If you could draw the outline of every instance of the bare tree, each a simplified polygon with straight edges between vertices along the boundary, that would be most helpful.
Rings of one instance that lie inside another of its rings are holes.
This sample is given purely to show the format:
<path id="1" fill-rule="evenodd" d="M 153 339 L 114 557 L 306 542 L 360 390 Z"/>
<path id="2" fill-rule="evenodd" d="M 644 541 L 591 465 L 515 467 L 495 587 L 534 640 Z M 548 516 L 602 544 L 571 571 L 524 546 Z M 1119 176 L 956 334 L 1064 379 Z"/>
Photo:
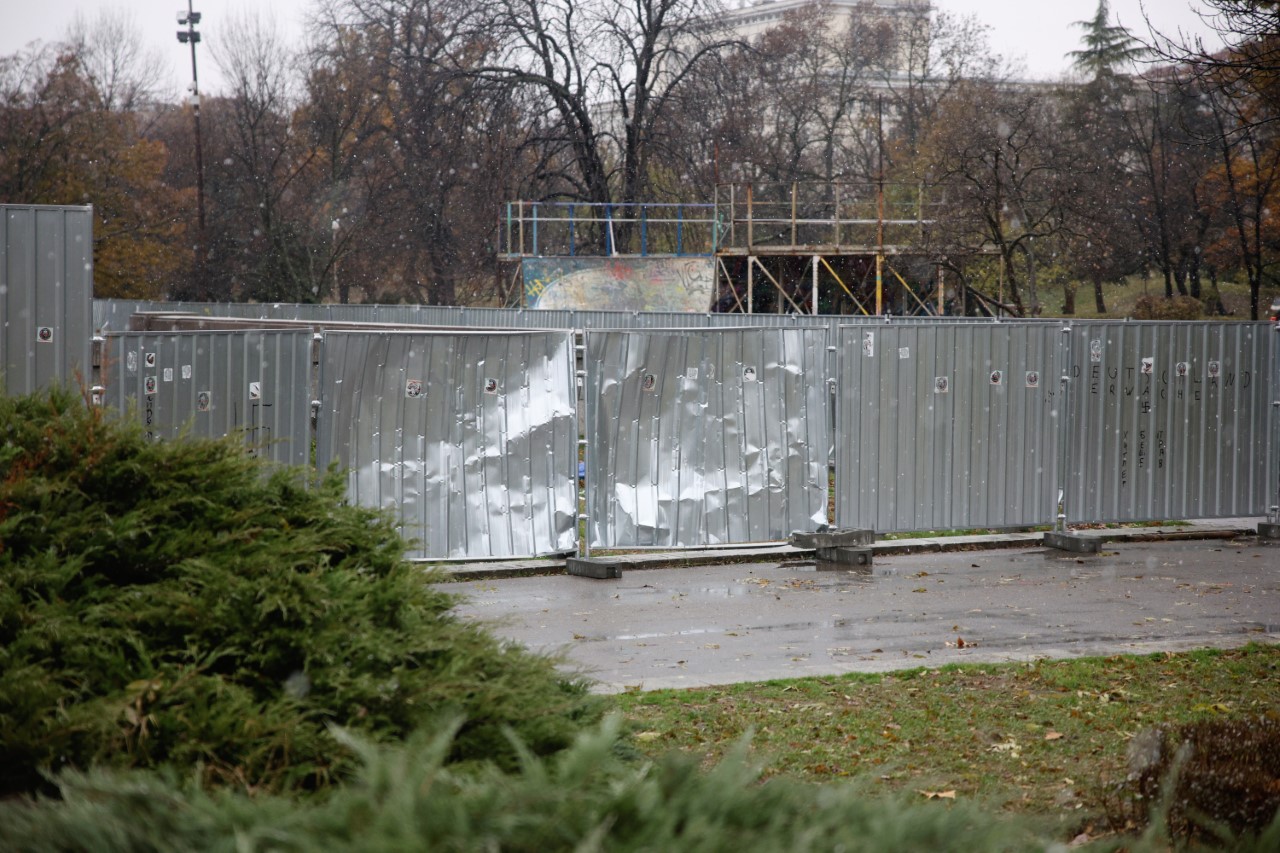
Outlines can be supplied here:
<path id="1" fill-rule="evenodd" d="M 64 39 L 69 50 L 77 56 L 84 74 L 95 90 L 104 108 L 116 111 L 133 111 L 152 105 L 168 94 L 161 84 L 169 69 L 168 64 L 154 47 L 147 47 L 142 38 L 132 11 L 124 8 L 101 9 L 92 19 L 78 11 Z"/>

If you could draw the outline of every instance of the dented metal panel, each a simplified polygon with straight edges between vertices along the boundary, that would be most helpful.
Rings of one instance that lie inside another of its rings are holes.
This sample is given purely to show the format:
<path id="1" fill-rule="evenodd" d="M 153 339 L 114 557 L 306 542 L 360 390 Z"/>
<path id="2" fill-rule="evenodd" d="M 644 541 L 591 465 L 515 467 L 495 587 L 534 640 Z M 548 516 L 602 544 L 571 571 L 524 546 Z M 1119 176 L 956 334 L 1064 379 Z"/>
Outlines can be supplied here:
<path id="1" fill-rule="evenodd" d="M 451 559 L 533 556 L 572 552 L 577 549 L 577 425 L 573 335 L 564 332 L 414 333 L 328 332 L 322 346 L 317 462 L 322 468 L 335 461 L 348 471 L 349 496 L 354 503 L 393 510 L 406 539 L 417 541 L 410 552 L 420 558 Z"/>
<path id="2" fill-rule="evenodd" d="M 1077 323 L 1072 330 L 1069 467 L 1067 502 L 1068 521 L 1109 522 L 1264 515 L 1268 507 L 1269 407 L 1268 386 L 1276 336 L 1265 323 Z"/>
<path id="3" fill-rule="evenodd" d="M 1003 323 L 986 325 L 846 326 L 841 331 L 836 448 L 836 517 L 838 526 L 888 532 L 1022 526 L 1051 523 L 1055 513 L 1061 454 L 1061 421 L 1065 415 L 1060 380 L 1065 363 L 1064 333 L 1056 325 Z"/>
<path id="4" fill-rule="evenodd" d="M 0 388 L 5 394 L 22 395 L 56 384 L 74 384 L 90 377 L 93 208 L 34 205 L 0 205 Z"/>
<path id="5" fill-rule="evenodd" d="M 827 462 L 830 437 L 823 330 L 745 329 L 740 330 L 594 331 L 586 332 L 587 479 L 588 536 L 591 547 L 691 547 L 781 540 L 796 530 L 811 531 L 827 522 Z"/>
<path id="6" fill-rule="evenodd" d="M 103 337 L 99 374 L 103 388 L 101 403 L 122 412 L 131 412 L 141 421 L 149 437 L 158 440 L 175 440 L 186 434 L 212 438 L 241 433 L 253 454 L 282 464 L 305 465 L 310 461 L 310 391 L 312 335 L 309 331 L 248 331 L 236 332 L 109 333 Z"/>

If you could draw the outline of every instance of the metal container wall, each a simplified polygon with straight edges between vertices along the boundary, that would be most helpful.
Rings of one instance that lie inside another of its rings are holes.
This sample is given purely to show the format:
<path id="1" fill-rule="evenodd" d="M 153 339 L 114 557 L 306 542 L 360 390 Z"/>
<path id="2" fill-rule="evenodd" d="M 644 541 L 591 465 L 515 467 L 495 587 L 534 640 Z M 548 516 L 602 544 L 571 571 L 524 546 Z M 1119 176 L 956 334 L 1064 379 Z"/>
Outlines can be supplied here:
<path id="1" fill-rule="evenodd" d="M 745 330 L 593 331 L 586 332 L 587 480 L 588 540 L 592 547 L 691 547 L 781 540 L 795 530 L 813 530 L 827 522 L 827 466 L 830 438 L 823 330 Z"/>
<path id="2" fill-rule="evenodd" d="M 100 372 L 104 405 L 134 414 L 141 420 L 151 438 L 173 441 L 185 434 L 214 438 L 241 432 L 255 455 L 283 464 L 306 465 L 310 460 L 310 401 L 312 334 L 308 331 L 248 331 L 242 332 L 114 333 L 103 336 Z"/>
<path id="3" fill-rule="evenodd" d="M 328 332 L 322 347 L 317 462 L 321 468 L 335 461 L 348 471 L 348 497 L 363 506 L 390 508 L 397 515 L 403 536 L 416 542 L 413 555 L 430 560 L 538 556 L 577 550 L 577 423 L 573 336 L 568 333 L 394 333 Z"/>
<path id="4" fill-rule="evenodd" d="M 1268 509 L 1268 471 L 1274 467 L 1268 440 L 1269 406 L 1267 395 L 1276 335 L 1261 323 L 1165 323 L 1076 324 L 1071 335 L 1070 433 L 1067 505 L 1068 521 L 1112 522 L 1263 515 Z"/>
<path id="5" fill-rule="evenodd" d="M 89 381 L 91 354 L 92 242 L 93 216 L 91 207 L 0 205 L 0 389 L 6 394 L 23 395 L 54 384 Z"/>
<path id="6" fill-rule="evenodd" d="M 985 325 L 842 327 L 841 332 L 836 448 L 836 525 L 890 532 L 1022 526 L 1052 523 L 1056 510 L 1064 406 L 1060 381 L 1066 363 L 1063 331 L 1059 325 L 1002 323 Z"/>

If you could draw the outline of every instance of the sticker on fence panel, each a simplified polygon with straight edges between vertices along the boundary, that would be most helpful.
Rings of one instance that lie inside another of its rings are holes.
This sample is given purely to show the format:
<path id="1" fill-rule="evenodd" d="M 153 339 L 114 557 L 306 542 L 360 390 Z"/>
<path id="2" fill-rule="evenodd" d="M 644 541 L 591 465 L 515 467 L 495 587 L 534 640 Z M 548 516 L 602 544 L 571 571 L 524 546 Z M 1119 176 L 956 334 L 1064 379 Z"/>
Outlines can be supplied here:
<path id="1" fill-rule="evenodd" d="M 1100 363 L 1102 360 L 1103 348 L 1101 339 L 1095 339 L 1090 341 L 1090 361 L 1093 363 Z"/>
<path id="2" fill-rule="evenodd" d="M 651 391 L 655 389 L 656 385 L 656 376 L 650 372 L 642 375 L 641 384 L 641 389 L 644 391 Z"/>
<path id="3" fill-rule="evenodd" d="M 193 374 L 192 367 L 189 363 L 181 366 L 181 376 L 183 380 L 190 380 Z"/>
<path id="4" fill-rule="evenodd" d="M 52 327 L 44 326 L 38 328 L 37 336 L 37 340 L 42 343 L 52 343 L 54 338 L 54 331 Z"/>
<path id="5" fill-rule="evenodd" d="M 1175 373 L 1178 378 L 1184 378 L 1188 376 L 1189 372 L 1189 363 L 1185 362 L 1177 362 L 1175 369 Z"/>
<path id="6" fill-rule="evenodd" d="M 1219 377 L 1221 372 L 1221 366 L 1219 361 L 1209 361 L 1207 367 L 1207 373 L 1210 378 L 1215 379 Z"/>
<path id="7" fill-rule="evenodd" d="M 945 394 L 949 393 L 949 377 L 941 376 L 934 379 L 934 392 L 937 394 Z"/>
<path id="8" fill-rule="evenodd" d="M 257 381 L 249 382 L 249 400 L 261 400 L 262 395 L 261 382 Z"/>
<path id="9" fill-rule="evenodd" d="M 137 372 L 138 366 L 137 352 L 129 351 L 131 352 L 126 353 L 126 368 L 128 373 L 133 374 Z"/>
<path id="10" fill-rule="evenodd" d="M 757 371 L 755 366 L 746 366 L 743 370 L 743 382 L 755 382 L 757 378 Z"/>
<path id="11" fill-rule="evenodd" d="M 1040 373 L 1037 371 L 1027 371 L 1025 379 L 1026 387 L 1034 389 L 1040 387 Z"/>
<path id="12" fill-rule="evenodd" d="M 144 377 L 144 393 L 147 395 L 154 395 L 157 391 L 157 377 L 153 375 Z"/>
<path id="13" fill-rule="evenodd" d="M 210 411 L 212 403 L 211 391 L 204 390 L 197 393 L 196 402 L 196 407 L 198 412 L 206 412 Z"/>
<path id="14" fill-rule="evenodd" d="M 483 388 L 485 394 L 496 395 L 499 389 L 499 384 L 497 380 L 493 378 L 485 378 Z"/>
<path id="15" fill-rule="evenodd" d="M 1154 371 L 1154 357 L 1143 357 L 1141 363 L 1141 373 L 1144 375 L 1153 375 Z"/>
<path id="16" fill-rule="evenodd" d="M 1003 371 L 999 370 L 995 370 L 990 373 L 990 384 L 993 386 L 999 386 L 1003 385 L 1003 380 L 1004 378 Z"/>
<path id="17" fill-rule="evenodd" d="M 425 389 L 422 380 L 416 379 L 410 379 L 406 381 L 405 393 L 406 398 L 415 399 L 425 397 Z"/>
<path id="18" fill-rule="evenodd" d="M 875 333 L 868 331 L 863 333 L 862 349 L 865 357 L 874 357 L 875 347 Z"/>
<path id="19" fill-rule="evenodd" d="M 144 365 L 149 368 L 156 366 L 156 354 L 152 352 L 144 354 Z"/>

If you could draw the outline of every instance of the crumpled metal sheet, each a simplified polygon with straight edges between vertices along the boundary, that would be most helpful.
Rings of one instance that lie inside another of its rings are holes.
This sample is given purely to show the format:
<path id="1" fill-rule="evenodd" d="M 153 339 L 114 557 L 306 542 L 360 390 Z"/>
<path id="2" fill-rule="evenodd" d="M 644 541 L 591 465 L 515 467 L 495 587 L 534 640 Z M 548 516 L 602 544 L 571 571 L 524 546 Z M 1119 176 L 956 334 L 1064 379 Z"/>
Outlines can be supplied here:
<path id="1" fill-rule="evenodd" d="M 1065 404 L 1060 380 L 1066 364 L 1065 338 L 1058 323 L 1004 323 L 897 326 L 847 326 L 840 329 L 840 374 L 836 436 L 836 526 L 894 532 L 1039 525 L 1053 522 L 1060 479 Z"/>
<path id="2" fill-rule="evenodd" d="M 577 423 L 573 336 L 564 332 L 490 332 L 480 333 L 326 333 L 322 346 L 316 463 L 323 467 L 335 461 L 348 471 L 348 494 L 354 503 L 393 510 L 405 538 L 414 541 L 410 554 L 425 559 L 506 558 L 572 552 L 577 549 Z"/>
<path id="3" fill-rule="evenodd" d="M 786 329 L 587 331 L 586 335 L 587 477 L 588 540 L 592 547 L 692 547 L 782 540 L 795 530 L 812 530 L 827 522 L 827 476 L 830 441 L 829 396 L 826 384 L 824 330 Z"/>
<path id="4" fill-rule="evenodd" d="M 213 438 L 241 432 L 252 453 L 282 464 L 303 465 L 310 463 L 310 422 L 311 332 L 300 331 L 259 331 L 150 333 L 130 332 L 105 334 L 101 354 L 102 404 L 122 412 L 134 411 L 149 436 L 157 440 L 174 440 L 185 434 Z"/>

